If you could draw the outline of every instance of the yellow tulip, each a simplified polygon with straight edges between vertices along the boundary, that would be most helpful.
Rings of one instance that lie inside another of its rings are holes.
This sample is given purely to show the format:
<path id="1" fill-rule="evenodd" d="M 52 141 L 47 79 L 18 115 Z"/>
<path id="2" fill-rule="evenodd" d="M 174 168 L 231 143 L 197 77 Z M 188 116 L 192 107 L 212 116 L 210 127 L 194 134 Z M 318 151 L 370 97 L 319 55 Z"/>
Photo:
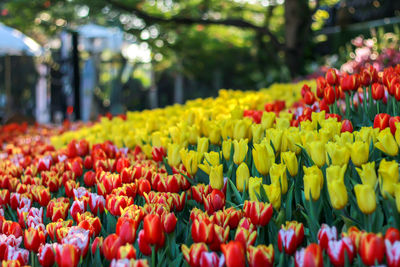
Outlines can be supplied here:
<path id="1" fill-rule="evenodd" d="M 341 165 L 348 164 L 348 163 L 350 156 L 350 151 L 346 146 L 337 144 L 337 143 L 332 142 L 328 142 L 325 146 L 326 150 L 326 162 L 329 163 L 329 157 L 332 165 Z"/>
<path id="2" fill-rule="evenodd" d="M 199 164 L 199 168 L 209 175 L 211 167 L 212 166 L 218 166 L 220 163 L 220 153 L 213 151 L 212 151 L 208 153 L 204 153 L 204 157 L 203 164 Z"/>
<path id="3" fill-rule="evenodd" d="M 311 116 L 313 124 L 314 123 L 319 123 L 317 124 L 322 125 L 324 123 L 325 119 L 325 111 L 320 111 L 322 112 L 312 112 Z M 316 126 L 315 129 L 317 128 Z"/>
<path id="4" fill-rule="evenodd" d="M 379 128 L 366 127 L 362 127 L 359 131 L 354 132 L 355 140 L 358 141 L 362 141 L 368 143 L 366 144 L 370 144 L 372 140 L 373 143 L 377 142 L 376 141 L 377 132 L 379 131 Z"/>
<path id="5" fill-rule="evenodd" d="M 395 190 L 393 191 L 395 191 L 394 196 L 395 194 L 395 199 L 398 212 L 400 212 L 400 185 L 399 183 L 394 186 Z"/>
<path id="6" fill-rule="evenodd" d="M 356 141 L 352 144 L 347 146 L 350 148 L 351 154 L 351 159 L 354 165 L 358 167 L 360 167 L 360 166 L 368 161 L 369 153 L 369 144 L 366 143 L 361 141 Z"/>
<path id="7" fill-rule="evenodd" d="M 391 156 L 396 156 L 398 153 L 398 146 L 393 136 L 390 131 L 390 128 L 386 128 L 379 133 L 377 137 L 378 142 L 376 143 L 375 144 L 375 148 L 376 147 L 384 153 Z"/>
<path id="8" fill-rule="evenodd" d="M 227 140 L 228 138 L 232 138 L 233 134 L 233 124 L 232 120 L 226 120 L 225 122 L 224 120 L 221 131 L 221 135 L 223 139 L 223 140 Z"/>
<path id="9" fill-rule="evenodd" d="M 370 214 L 374 212 L 376 208 L 376 197 L 374 189 L 371 185 L 367 184 L 357 184 L 354 188 L 355 193 L 358 205 L 361 211 L 365 214 Z"/>
<path id="10" fill-rule="evenodd" d="M 274 184 L 267 185 L 263 185 L 265 191 L 267 195 L 269 202 L 270 203 L 271 203 L 274 208 L 274 209 L 279 210 L 281 206 L 281 189 L 279 185 L 272 183 Z"/>
<path id="11" fill-rule="evenodd" d="M 180 147 L 178 144 L 174 143 L 169 143 L 167 148 L 167 152 L 168 164 L 173 167 L 177 167 L 180 164 L 181 160 L 179 150 L 180 152 Z"/>
<path id="12" fill-rule="evenodd" d="M 265 138 L 268 144 L 272 143 L 273 146 L 275 151 L 278 152 L 281 150 L 281 146 L 282 140 L 283 131 L 280 129 L 276 129 L 272 128 L 267 130 L 266 131 L 266 136 Z"/>
<path id="13" fill-rule="evenodd" d="M 344 183 L 344 176 L 347 166 L 347 165 L 340 166 L 336 165 L 330 165 L 326 170 L 326 175 L 328 191 L 333 208 L 338 209 L 343 209 L 346 205 L 348 201 L 348 196 L 345 184 Z"/>
<path id="14" fill-rule="evenodd" d="M 159 147 L 163 146 L 161 139 L 161 132 L 157 131 L 155 132 L 153 132 L 151 136 L 152 140 L 152 146 L 155 147 Z"/>
<path id="15" fill-rule="evenodd" d="M 284 130 L 290 127 L 290 120 L 288 118 L 280 117 L 278 118 L 276 118 L 276 129 L 279 129 Z"/>
<path id="16" fill-rule="evenodd" d="M 222 142 L 222 149 L 223 155 L 226 161 L 227 159 L 227 162 L 230 158 L 232 146 L 232 141 L 231 139 L 227 139 Z"/>
<path id="17" fill-rule="evenodd" d="M 252 124 L 251 126 L 252 140 L 254 144 L 259 143 L 260 143 L 263 138 L 264 134 L 264 130 L 261 124 Z"/>
<path id="18" fill-rule="evenodd" d="M 308 143 L 319 140 L 319 135 L 317 131 L 305 130 L 302 129 L 300 132 L 301 141 L 303 146 L 307 146 Z"/>
<path id="19" fill-rule="evenodd" d="M 297 145 L 301 145 L 301 140 L 299 130 L 300 129 L 296 127 L 292 127 L 284 131 L 282 138 L 281 151 L 285 152 L 286 151 L 291 151 L 296 153 L 297 154 L 301 153 L 301 148 Z"/>
<path id="20" fill-rule="evenodd" d="M 342 135 L 336 135 L 334 138 L 336 142 L 337 143 L 341 145 L 346 145 L 353 144 L 354 140 L 354 136 L 353 133 L 348 132 L 344 132 L 340 134 Z"/>
<path id="21" fill-rule="evenodd" d="M 260 195 L 260 188 L 262 184 L 262 178 L 254 177 L 250 177 L 249 180 L 249 197 L 251 201 L 258 201 L 258 199 L 256 193 Z"/>
<path id="22" fill-rule="evenodd" d="M 233 139 L 237 140 L 244 139 L 248 137 L 248 124 L 244 119 L 242 120 L 238 120 L 234 123 L 233 130 Z"/>
<path id="23" fill-rule="evenodd" d="M 272 148 L 269 144 L 263 142 L 260 144 L 254 144 L 254 147 L 252 151 L 253 159 L 256 168 L 259 173 L 263 175 L 267 175 L 269 171 L 271 166 L 275 161 L 275 156 L 274 152 Z"/>
<path id="24" fill-rule="evenodd" d="M 238 190 L 238 191 L 242 192 L 245 191 L 248 186 L 248 182 L 250 177 L 250 174 L 248 166 L 247 167 L 246 163 L 242 162 L 239 166 L 236 171 L 236 186 Z"/>
<path id="25" fill-rule="evenodd" d="M 282 190 L 282 194 L 286 194 L 286 193 L 288 189 L 288 184 L 286 172 L 286 168 L 285 164 L 279 164 L 273 163 L 270 169 L 270 173 L 271 183 L 275 184 L 280 186 Z"/>
<path id="26" fill-rule="evenodd" d="M 395 125 L 396 126 L 395 139 L 398 145 L 400 146 L 400 122 L 396 122 Z"/>
<path id="27" fill-rule="evenodd" d="M 313 161 L 318 167 L 322 167 L 325 163 L 325 144 L 321 141 L 315 141 L 308 143 L 306 148 L 308 153 Z"/>
<path id="28" fill-rule="evenodd" d="M 197 145 L 198 159 L 199 163 L 203 160 L 204 154 L 204 153 L 208 152 L 209 145 L 209 141 L 208 138 L 204 137 L 200 138 L 199 137 L 197 141 Z"/>
<path id="29" fill-rule="evenodd" d="M 312 121 L 306 120 L 305 121 L 301 121 L 300 123 L 300 127 L 303 132 L 303 130 L 306 131 L 312 131 L 316 129 L 316 125 Z"/>
<path id="30" fill-rule="evenodd" d="M 306 200 L 310 200 L 310 196 L 311 194 L 311 198 L 315 201 L 319 199 L 321 190 L 322 189 L 321 184 L 323 181 L 320 176 L 314 173 L 309 173 L 311 174 L 305 174 L 303 178 L 304 186 L 304 190 L 305 198 Z"/>
<path id="31" fill-rule="evenodd" d="M 146 145 L 142 145 L 142 147 L 141 147 L 143 151 L 147 158 L 152 158 L 152 146 L 149 144 L 144 144 Z M 177 166 L 179 163 L 178 161 Z"/>
<path id="32" fill-rule="evenodd" d="M 282 152 L 281 155 L 281 160 L 283 161 L 287 168 L 289 172 L 292 177 L 296 176 L 298 172 L 298 161 L 295 153 L 290 151 L 286 151 L 288 152 Z"/>
<path id="33" fill-rule="evenodd" d="M 247 154 L 248 148 L 248 139 L 240 139 L 240 141 L 234 140 L 233 142 L 234 148 L 233 161 L 238 165 L 242 162 L 243 162 Z"/>
<path id="34" fill-rule="evenodd" d="M 219 126 L 214 123 L 210 125 L 209 134 L 209 138 L 211 143 L 214 144 L 219 145 L 221 141 L 221 130 Z"/>
<path id="35" fill-rule="evenodd" d="M 221 190 L 222 189 L 224 185 L 223 170 L 223 165 L 222 164 L 215 166 L 211 166 L 210 171 L 209 177 L 210 185 L 213 189 L 217 189 Z"/>
<path id="36" fill-rule="evenodd" d="M 239 119 L 243 118 L 243 110 L 239 105 L 235 105 L 235 107 L 231 112 L 231 118 L 234 119 Z"/>
<path id="37" fill-rule="evenodd" d="M 188 127 L 188 141 L 191 145 L 195 145 L 196 144 L 198 139 L 200 135 L 200 131 L 198 126 L 197 125 L 193 125 Z"/>
<path id="38" fill-rule="evenodd" d="M 188 151 L 185 149 L 181 149 L 180 152 L 180 154 L 182 161 L 183 164 L 190 175 L 193 176 L 197 173 L 198 167 L 198 152 L 197 152 L 193 150 Z"/>
<path id="39" fill-rule="evenodd" d="M 394 194 L 394 185 L 398 183 L 399 173 L 399 168 L 398 164 L 395 160 L 391 161 L 386 161 L 386 159 L 383 159 L 380 163 L 378 171 L 379 177 L 379 183 L 381 191 L 382 196 L 386 199 L 386 193 L 387 193 L 393 196 Z"/>
<path id="40" fill-rule="evenodd" d="M 322 129 L 327 130 L 330 134 L 331 137 L 333 137 L 337 135 L 340 135 L 342 124 L 341 122 L 338 122 L 336 118 L 329 118 L 324 121 L 323 121 L 321 125 Z"/>
<path id="41" fill-rule="evenodd" d="M 373 161 L 374 162 L 369 162 L 362 165 L 361 166 L 361 170 L 360 168 L 356 168 L 356 170 L 360 177 L 363 184 L 368 184 L 372 186 L 374 188 L 376 184 L 377 180 L 378 181 L 375 169 L 375 162 Z"/>
<path id="42" fill-rule="evenodd" d="M 276 118 L 276 114 L 273 112 L 264 112 L 262 116 L 261 123 L 261 124 L 265 130 L 266 129 L 272 128 Z"/>

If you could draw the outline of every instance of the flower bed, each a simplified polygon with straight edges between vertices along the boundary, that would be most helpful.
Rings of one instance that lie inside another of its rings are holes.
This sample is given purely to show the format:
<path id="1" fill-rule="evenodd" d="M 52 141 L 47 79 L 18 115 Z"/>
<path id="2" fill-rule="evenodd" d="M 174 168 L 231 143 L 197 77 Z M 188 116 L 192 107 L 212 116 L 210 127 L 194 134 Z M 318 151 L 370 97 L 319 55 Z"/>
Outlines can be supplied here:
<path id="1" fill-rule="evenodd" d="M 399 129 L 400 70 L 399 66 L 379 73 L 373 68 L 362 69 L 357 75 L 340 75 L 332 69 L 314 82 L 273 86 L 268 90 L 253 92 L 222 90 L 216 99 L 200 99 L 158 110 L 128 113 L 124 116 L 101 119 L 98 123 L 61 134 L 57 129 L 47 129 L 52 145 L 45 141 L 27 142 L 27 136 L 40 136 L 40 132 L 28 127 L 19 134 L 8 134 L 3 138 L 2 161 L 0 165 L 0 232 L 0 257 L 4 265 L 113 266 L 247 266 L 369 266 L 377 264 L 399 267 L 400 261 L 400 211 L 399 155 L 400 133 Z"/>

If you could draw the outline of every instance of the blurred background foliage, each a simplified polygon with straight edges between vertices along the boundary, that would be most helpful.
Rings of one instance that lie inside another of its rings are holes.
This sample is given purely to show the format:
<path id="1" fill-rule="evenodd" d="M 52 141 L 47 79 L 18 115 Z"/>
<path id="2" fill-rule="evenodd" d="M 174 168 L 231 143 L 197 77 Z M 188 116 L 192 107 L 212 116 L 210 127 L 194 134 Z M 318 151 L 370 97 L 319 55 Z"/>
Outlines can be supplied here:
<path id="1" fill-rule="evenodd" d="M 263 88 L 275 82 L 287 82 L 320 71 L 320 66 L 331 63 L 336 66 L 350 59 L 349 47 L 351 39 L 361 33 L 367 37 L 371 36 L 369 21 L 374 21 L 373 27 L 386 27 L 385 30 L 393 31 L 393 25 L 400 23 L 396 19 L 400 14 L 400 2 L 395 0 L 226 0 L 64 0 L 4 0 L 0 5 L 1 21 L 26 33 L 43 44 L 48 44 L 63 30 L 72 30 L 78 26 L 89 23 L 117 27 L 123 30 L 126 39 L 145 44 L 151 51 L 150 62 L 138 64 L 128 70 L 128 77 L 121 75 L 113 75 L 109 70 L 111 65 L 121 69 L 126 63 L 121 55 L 102 55 L 99 70 L 99 84 L 94 93 L 100 107 L 100 112 L 108 110 L 113 97 L 112 79 L 119 79 L 122 84 L 119 99 L 125 110 L 149 108 L 147 91 L 156 85 L 158 92 L 157 107 L 197 97 L 214 96 L 219 88 L 229 88 L 246 90 Z M 182 78 L 183 96 L 177 100 L 177 77 Z M 384 22 L 382 18 L 394 18 L 393 22 Z M 153 78 L 149 69 L 154 70 Z"/>

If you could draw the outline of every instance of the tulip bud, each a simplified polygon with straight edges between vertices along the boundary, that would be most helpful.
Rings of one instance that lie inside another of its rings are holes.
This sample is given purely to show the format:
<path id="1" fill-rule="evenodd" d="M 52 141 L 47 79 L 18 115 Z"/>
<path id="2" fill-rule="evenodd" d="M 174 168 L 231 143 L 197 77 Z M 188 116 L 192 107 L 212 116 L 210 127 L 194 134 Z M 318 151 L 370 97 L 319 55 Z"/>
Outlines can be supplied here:
<path id="1" fill-rule="evenodd" d="M 369 153 L 369 145 L 365 142 L 360 141 L 356 141 L 352 144 L 347 146 L 350 148 L 350 153 L 351 159 L 354 165 L 358 167 L 362 166 L 362 165 L 368 161 Z"/>
<path id="2" fill-rule="evenodd" d="M 295 267 L 305 267 L 310 266 L 319 267 L 323 267 L 323 255 L 322 250 L 320 246 L 314 243 L 311 243 L 307 248 L 303 248 L 295 253 Z"/>
<path id="3" fill-rule="evenodd" d="M 213 189 L 217 189 L 221 190 L 222 189 L 224 185 L 223 170 L 223 165 L 221 164 L 217 166 L 211 166 L 210 171 L 209 179 L 210 185 Z"/>
<path id="4" fill-rule="evenodd" d="M 254 147 L 252 151 L 253 158 L 255 167 L 260 174 L 265 175 L 269 173 L 269 170 L 271 166 L 275 161 L 275 156 L 274 152 L 272 148 L 269 144 L 263 142 L 260 144 L 254 144 Z"/>
<path id="5" fill-rule="evenodd" d="M 391 161 L 387 161 L 386 159 L 383 159 L 380 163 L 378 171 L 379 177 L 379 183 L 381 191 L 382 196 L 386 199 L 386 193 L 387 193 L 393 196 L 395 192 L 395 188 L 394 185 L 398 183 L 399 175 L 399 169 L 398 164 L 395 160 Z"/>
<path id="6" fill-rule="evenodd" d="M 225 258 L 225 262 L 227 267 L 241 266 L 245 266 L 245 250 L 241 243 L 237 241 L 231 241 L 227 244 L 223 244 L 221 245 L 221 249 L 223 253 Z"/>
<path id="7" fill-rule="evenodd" d="M 242 192 L 246 190 L 248 187 L 248 183 L 250 176 L 249 168 L 247 167 L 246 163 L 242 162 L 239 166 L 236 171 L 236 186 L 238 190 L 238 191 Z"/>
<path id="8" fill-rule="evenodd" d="M 204 243 L 195 243 L 191 245 L 190 250 L 184 243 L 181 248 L 182 252 L 182 253 L 188 264 L 192 267 L 199 267 L 201 266 L 200 261 L 201 255 L 206 252 L 208 252 L 208 248 L 206 244 Z"/>
<path id="9" fill-rule="evenodd" d="M 247 154 L 248 148 L 248 139 L 240 139 L 240 141 L 235 140 L 233 141 L 234 149 L 233 161 L 238 165 L 242 162 L 243 162 Z"/>
<path id="10" fill-rule="evenodd" d="M 298 163 L 296 155 L 294 152 L 289 151 L 287 152 L 282 152 L 281 154 L 281 158 L 283 162 L 286 166 L 289 173 L 292 177 L 296 176 L 298 172 Z"/>
<path id="11" fill-rule="evenodd" d="M 56 262 L 58 266 L 63 267 L 75 267 L 78 265 L 80 258 L 79 250 L 76 246 L 69 244 L 64 244 L 62 245 L 58 245 L 55 250 L 56 254 Z"/>
<path id="12" fill-rule="evenodd" d="M 268 267 L 272 267 L 274 264 L 274 250 L 272 245 L 270 244 L 269 246 L 263 245 L 258 245 L 257 247 L 251 246 L 248 247 L 247 251 L 249 266 L 252 267 L 263 266 Z"/>
<path id="13" fill-rule="evenodd" d="M 160 216 L 157 214 L 149 214 L 144 217 L 143 223 L 144 221 L 143 227 L 145 240 L 151 245 L 155 245 L 156 244 L 160 246 L 163 246 L 165 241 L 164 232 Z"/>
<path id="14" fill-rule="evenodd" d="M 325 151 L 325 144 L 321 141 L 313 141 L 309 143 L 308 143 L 306 147 L 307 151 L 309 154 L 314 163 L 319 167 L 321 167 L 325 164 L 326 160 Z"/>
<path id="15" fill-rule="evenodd" d="M 383 130 L 381 130 L 377 137 L 378 142 L 376 144 L 375 142 L 375 147 L 382 151 L 384 153 L 390 156 L 395 156 L 399 153 L 398 145 L 395 140 L 391 132 L 390 133 L 390 128 L 386 128 Z"/>
<path id="16" fill-rule="evenodd" d="M 379 100 L 383 99 L 385 92 L 384 86 L 383 85 L 378 83 L 374 83 L 371 88 L 372 98 L 375 100 Z"/>
<path id="17" fill-rule="evenodd" d="M 375 128 L 380 128 L 378 129 L 382 130 L 388 127 L 389 125 L 389 123 L 390 115 L 385 113 L 380 113 L 375 116 L 373 126 Z"/>
<path id="18" fill-rule="evenodd" d="M 260 190 L 262 183 L 262 178 L 256 177 L 250 177 L 249 180 L 249 197 L 251 201 L 256 201 L 258 200 L 257 195 L 258 193 L 260 196 Z"/>
<path id="19" fill-rule="evenodd" d="M 331 67 L 326 73 L 325 78 L 328 84 L 333 85 L 338 85 L 340 80 L 336 69 L 332 69 Z"/>
<path id="20" fill-rule="evenodd" d="M 274 183 L 273 183 L 269 185 L 263 185 L 265 191 L 267 195 L 269 201 L 273 206 L 275 210 L 279 210 L 281 205 L 281 194 L 282 196 L 281 188 L 280 184 Z"/>
<path id="21" fill-rule="evenodd" d="M 268 224 L 271 218 L 273 213 L 273 209 L 271 204 L 255 201 L 245 201 L 243 208 L 246 217 L 250 218 L 252 223 L 257 226 L 264 226 Z"/>
<path id="22" fill-rule="evenodd" d="M 230 159 L 232 146 L 232 140 L 230 139 L 226 140 L 224 140 L 222 144 L 222 149 L 223 155 L 226 161 L 228 161 Z"/>
<path id="23" fill-rule="evenodd" d="M 345 207 L 348 201 L 348 196 L 345 184 L 344 183 L 344 176 L 347 166 L 347 165 L 340 166 L 334 165 L 330 165 L 326 170 L 326 176 L 328 188 L 328 191 L 333 208 L 337 209 L 341 209 Z"/>
<path id="24" fill-rule="evenodd" d="M 328 245 L 329 241 L 336 240 L 337 240 L 337 230 L 335 226 L 329 227 L 328 225 L 324 224 L 322 224 L 320 230 L 319 230 L 317 235 L 318 239 L 318 242 L 322 249 L 326 250 L 328 247 Z"/>
<path id="25" fill-rule="evenodd" d="M 328 243 L 327 253 L 329 257 L 331 263 L 336 267 L 346 266 L 345 265 L 345 261 L 346 263 L 345 257 L 347 257 L 347 262 L 351 264 L 352 264 L 355 254 L 355 250 L 352 242 L 350 238 L 348 237 L 344 237 L 343 239 L 336 241 L 331 239 Z"/>
<path id="26" fill-rule="evenodd" d="M 177 167 L 181 161 L 180 155 L 179 154 L 180 148 L 178 144 L 174 143 L 173 144 L 169 143 L 168 146 L 167 152 L 168 164 L 172 167 Z"/>
<path id="27" fill-rule="evenodd" d="M 304 166 L 303 168 L 304 172 L 304 178 L 303 176 L 304 186 L 304 191 L 305 199 L 309 201 L 311 196 L 314 202 L 315 201 L 319 199 L 321 190 L 322 190 L 323 184 L 323 180 L 324 182 L 322 171 L 315 165 L 313 166 L 308 168 Z"/>
<path id="28" fill-rule="evenodd" d="M 362 234 L 361 238 L 359 251 L 362 261 L 365 265 L 370 266 L 375 265 L 376 263 L 380 264 L 383 260 L 385 251 L 385 244 L 383 239 L 381 235 L 380 234 L 368 233 L 367 233 L 363 235 Z"/>
<path id="29" fill-rule="evenodd" d="M 375 192 L 372 186 L 368 184 L 362 185 L 364 184 L 359 184 L 354 187 L 354 189 L 358 205 L 361 211 L 365 214 L 370 214 L 374 212 L 376 208 L 376 199 Z"/>
<path id="30" fill-rule="evenodd" d="M 400 241 L 396 241 L 392 243 L 388 240 L 385 240 L 385 242 L 386 258 L 388 267 L 393 267 L 400 266 L 400 256 L 399 258 L 398 253 L 400 250 Z"/>

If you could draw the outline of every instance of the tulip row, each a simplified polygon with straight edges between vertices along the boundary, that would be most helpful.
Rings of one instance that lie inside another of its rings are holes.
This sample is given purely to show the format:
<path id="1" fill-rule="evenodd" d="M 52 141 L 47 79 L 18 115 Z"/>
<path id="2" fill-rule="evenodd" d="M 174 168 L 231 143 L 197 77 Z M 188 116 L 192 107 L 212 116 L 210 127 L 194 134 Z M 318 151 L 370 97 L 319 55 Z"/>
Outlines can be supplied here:
<path id="1" fill-rule="evenodd" d="M 142 266 L 178 266 L 186 264 L 193 266 L 284 266 L 293 264 L 297 266 L 333 266 L 385 264 L 398 267 L 400 248 L 400 208 L 399 157 L 400 133 L 394 102 L 396 95 L 389 92 L 399 84 L 400 66 L 380 73 L 371 68 L 363 70 L 360 76 L 339 75 L 335 70 L 329 70 L 326 76 L 316 79 L 317 98 L 308 85 L 273 85 L 269 91 L 245 92 L 222 90 L 218 98 L 190 101 L 186 104 L 153 111 L 135 112 L 113 118 L 104 118 L 90 126 L 65 126 L 61 129 L 47 129 L 43 135 L 29 127 L 22 126 L 18 134 L 8 133 L 1 137 L 3 145 L 0 167 L 0 257 L 4 265 L 75 266 L 79 265 Z M 390 105 L 368 94 L 368 87 L 379 87 L 388 92 Z M 80 128 L 61 134 L 65 128 Z"/>

